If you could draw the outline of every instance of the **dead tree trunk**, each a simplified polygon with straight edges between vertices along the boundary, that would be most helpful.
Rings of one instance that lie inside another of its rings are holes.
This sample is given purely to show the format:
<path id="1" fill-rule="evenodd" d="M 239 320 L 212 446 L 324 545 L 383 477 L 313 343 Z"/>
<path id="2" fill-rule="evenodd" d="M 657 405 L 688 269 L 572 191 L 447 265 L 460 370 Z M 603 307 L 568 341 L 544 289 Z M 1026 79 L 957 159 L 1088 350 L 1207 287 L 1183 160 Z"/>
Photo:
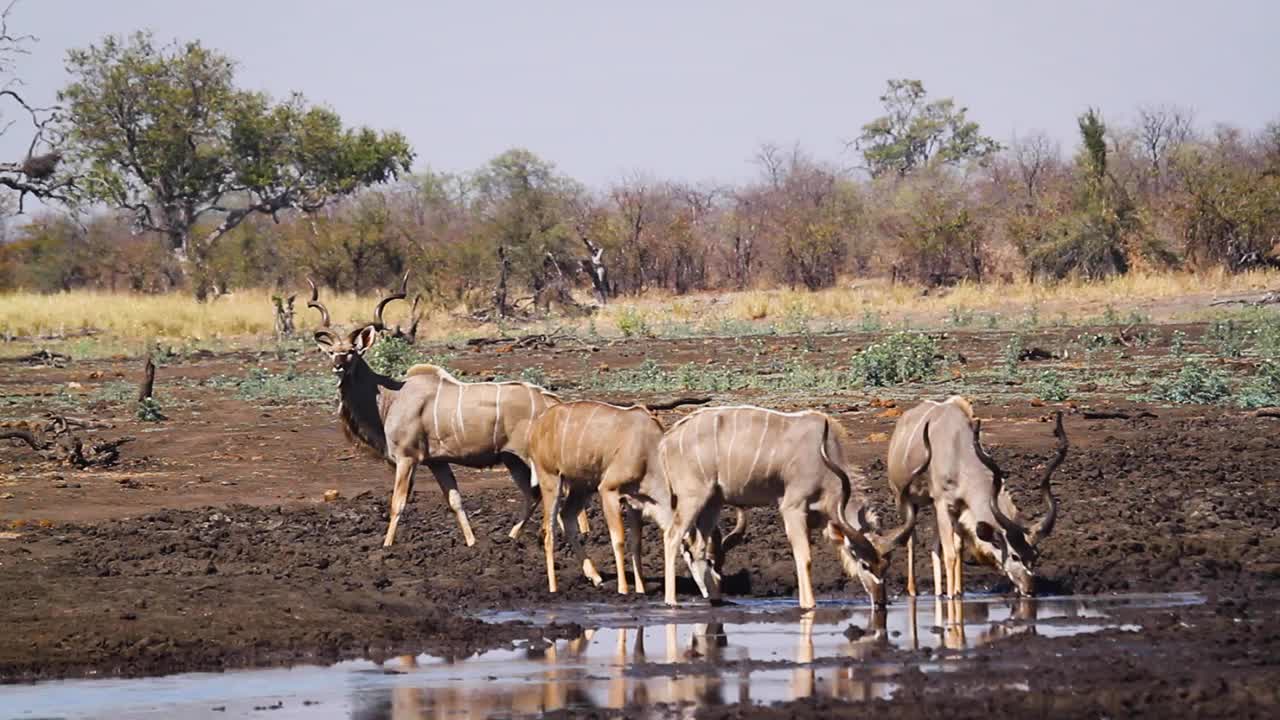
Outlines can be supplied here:
<path id="1" fill-rule="evenodd" d="M 591 279 L 595 297 L 597 303 L 603 306 L 607 303 L 610 294 L 607 275 L 607 269 L 603 261 L 604 248 L 597 245 L 584 235 L 582 239 L 589 253 L 589 258 L 583 261 L 583 266 Z"/>
<path id="2" fill-rule="evenodd" d="M 138 398 L 138 402 L 141 403 L 152 397 L 156 368 L 152 358 L 148 355 L 144 369 L 144 377 L 140 386 Z"/>
<path id="3" fill-rule="evenodd" d="M 510 262 L 507 256 L 505 246 L 500 245 L 497 250 L 497 254 L 499 261 L 499 276 L 494 295 L 494 301 L 495 311 L 498 317 L 508 317 L 510 310 L 508 299 L 508 279 L 510 271 Z"/>
<path id="4" fill-rule="evenodd" d="M 295 330 L 294 319 L 294 301 L 297 295 L 291 295 L 286 299 L 279 296 L 273 296 L 272 301 L 274 305 L 274 323 L 275 333 L 278 339 L 291 338 Z"/>

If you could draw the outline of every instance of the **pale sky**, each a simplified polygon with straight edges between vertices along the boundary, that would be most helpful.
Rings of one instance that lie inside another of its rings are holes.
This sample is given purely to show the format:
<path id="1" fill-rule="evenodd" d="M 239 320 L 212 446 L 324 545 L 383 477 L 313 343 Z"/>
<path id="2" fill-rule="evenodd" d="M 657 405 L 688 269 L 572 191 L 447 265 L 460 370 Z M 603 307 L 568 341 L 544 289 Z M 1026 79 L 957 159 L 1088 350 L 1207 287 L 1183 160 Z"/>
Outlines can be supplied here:
<path id="1" fill-rule="evenodd" d="M 989 134 L 1006 143 L 1014 134 L 1044 129 L 1070 149 L 1075 145 L 1075 117 L 1089 105 L 1100 107 L 1109 122 L 1128 122 L 1140 104 L 1176 103 L 1194 109 L 1199 126 L 1225 121 L 1252 130 L 1280 117 L 1280 2 L 1272 1 L 875 2 L 446 2 L 291 0 L 20 0 L 10 19 L 11 30 L 41 38 L 18 68 L 32 97 L 48 101 L 65 82 L 65 50 L 93 43 L 105 34 L 151 28 L 160 39 L 197 39 L 239 61 L 238 84 L 282 97 L 294 89 L 337 110 L 348 123 L 404 131 L 418 153 L 418 167 L 469 171 L 510 146 L 527 147 L 587 184 L 600 188 L 632 171 L 681 180 L 737 182 L 755 176 L 752 153 L 762 142 L 799 143 L 820 158 L 854 164 L 843 143 L 880 112 L 878 99 L 889 77 L 921 78 L 932 97 L 953 96 Z M 17 160 L 25 149 L 26 133 L 17 127 L 0 140 L 0 155 Z"/>

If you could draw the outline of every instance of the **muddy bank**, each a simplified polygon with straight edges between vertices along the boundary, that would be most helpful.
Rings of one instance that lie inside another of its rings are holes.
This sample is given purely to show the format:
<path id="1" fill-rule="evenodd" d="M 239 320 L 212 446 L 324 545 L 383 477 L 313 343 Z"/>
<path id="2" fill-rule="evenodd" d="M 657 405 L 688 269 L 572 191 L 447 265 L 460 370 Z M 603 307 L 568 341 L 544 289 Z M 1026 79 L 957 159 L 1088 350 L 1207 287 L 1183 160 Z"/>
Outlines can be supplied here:
<path id="1" fill-rule="evenodd" d="M 615 593 L 604 525 L 593 507 L 589 550 L 607 579 L 604 588 L 591 588 L 564 552 L 561 559 L 562 593 L 548 594 L 535 526 L 516 542 L 505 538 L 519 507 L 512 489 L 468 489 L 465 496 L 479 543 L 468 549 L 434 487 L 420 487 L 404 518 L 397 546 L 381 549 L 387 501 L 381 492 L 297 509 L 238 505 L 192 510 L 166 510 L 131 519 L 24 529 L 21 538 L 3 541 L 0 581 L 7 599 L 0 608 L 0 678 L 8 680 L 101 673 L 134 675 L 419 652 L 458 656 L 544 633 L 525 625 L 489 626 L 470 618 L 477 611 L 574 601 L 636 602 Z M 1258 420 L 1224 414 L 1202 419 L 1150 420 L 1118 437 L 1107 423 L 1072 423 L 1073 440 L 1080 446 L 1055 477 L 1064 512 L 1044 552 L 1041 569 L 1049 591 L 1081 593 L 1190 590 L 1246 602 L 1280 593 L 1280 486 L 1269 475 L 1280 463 L 1280 450 L 1259 433 Z M 794 565 L 777 514 L 757 509 L 750 516 L 750 539 L 728 559 L 728 593 L 758 597 L 789 597 L 795 592 Z M 842 575 L 829 548 L 815 550 L 815 585 L 820 597 L 862 599 L 861 589 Z M 1043 441 L 1044 448 L 995 448 L 1012 477 L 1028 477 L 1049 449 L 1045 425 L 1031 424 L 1024 433 Z M 661 560 L 657 533 L 647 527 L 644 552 L 652 592 L 657 589 Z M 971 568 L 965 578 L 973 590 L 1007 590 L 1004 580 L 986 569 Z M 885 500 L 878 462 L 868 466 L 872 494 Z M 925 515 L 920 540 L 927 547 L 931 517 Z M 901 588 L 901 559 L 895 565 L 892 588 Z M 691 582 L 681 588 L 693 602 Z"/>

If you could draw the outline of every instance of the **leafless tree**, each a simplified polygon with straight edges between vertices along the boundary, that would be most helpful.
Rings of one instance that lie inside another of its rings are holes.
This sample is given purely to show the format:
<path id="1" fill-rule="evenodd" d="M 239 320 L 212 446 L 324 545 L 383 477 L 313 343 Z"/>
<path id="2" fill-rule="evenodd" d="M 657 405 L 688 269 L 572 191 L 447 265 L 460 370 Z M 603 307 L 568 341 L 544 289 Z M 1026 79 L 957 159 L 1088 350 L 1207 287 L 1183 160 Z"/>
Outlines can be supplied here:
<path id="1" fill-rule="evenodd" d="M 29 54 L 29 45 L 39 40 L 34 35 L 13 33 L 9 26 L 9 18 L 18 0 L 13 0 L 0 14 L 0 136 L 15 130 L 15 126 L 24 126 L 28 123 L 31 136 L 25 157 L 20 161 L 0 162 L 0 185 L 17 193 L 17 213 L 23 213 L 26 196 L 69 202 L 75 185 L 72 177 L 58 172 L 63 155 L 61 149 L 63 138 L 59 126 L 59 115 L 57 106 L 42 107 L 28 102 L 22 81 L 14 74 L 18 58 Z M 16 114 L 22 119 L 6 119 L 5 109 L 16 109 Z"/>
<path id="2" fill-rule="evenodd" d="M 1060 160 L 1061 154 L 1060 144 L 1041 131 L 1036 131 L 1024 137 L 1015 137 L 1010 148 L 1011 154 L 1017 167 L 1020 183 L 1027 194 L 1027 202 L 1032 203 L 1036 202 L 1047 176 Z"/>
<path id="3" fill-rule="evenodd" d="M 1188 109 L 1173 105 L 1144 106 L 1138 110 L 1137 143 L 1144 159 L 1148 165 L 1147 177 L 1148 189 L 1159 192 L 1163 187 L 1167 172 L 1169 154 L 1178 146 L 1192 139 L 1194 131 L 1194 114 Z"/>

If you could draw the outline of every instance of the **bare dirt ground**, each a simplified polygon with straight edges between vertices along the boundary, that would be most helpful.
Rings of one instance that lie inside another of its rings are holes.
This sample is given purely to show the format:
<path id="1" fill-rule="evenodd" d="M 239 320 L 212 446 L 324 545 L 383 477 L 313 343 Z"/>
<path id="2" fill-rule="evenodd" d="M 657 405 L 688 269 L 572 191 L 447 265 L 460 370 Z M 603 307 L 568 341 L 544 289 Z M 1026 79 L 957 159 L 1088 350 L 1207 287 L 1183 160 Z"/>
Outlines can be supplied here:
<path id="1" fill-rule="evenodd" d="M 519 639 L 573 633 L 574 627 L 479 623 L 473 611 L 553 604 L 559 599 L 636 602 L 613 593 L 603 523 L 595 515 L 588 547 L 606 577 L 605 588 L 593 588 L 564 562 L 560 598 L 547 594 L 536 527 L 514 542 L 505 537 L 519 510 L 518 494 L 502 472 L 459 470 L 461 487 L 479 543 L 467 549 L 434 484 L 420 481 L 394 548 L 381 549 L 391 471 L 345 444 L 330 402 L 242 401 L 208 379 L 242 373 L 257 362 L 279 369 L 285 361 L 238 355 L 197 358 L 162 368 L 156 394 L 165 399 L 166 421 L 155 424 L 134 420 L 130 407 L 87 400 L 97 386 L 137 376 L 137 359 L 73 363 L 64 369 L 0 364 L 0 414 L 10 418 L 34 417 L 72 382 L 83 406 L 73 413 L 110 423 L 98 436 L 134 435 L 116 468 L 80 471 L 42 461 L 19 444 L 0 443 L 0 681 L 15 681 L 94 674 L 138 675 L 421 652 L 459 656 Z M 1151 715 L 1273 717 L 1280 711 L 1280 451 L 1276 421 L 1225 408 L 1148 406 L 1125 398 L 1130 392 L 1087 389 L 1074 402 L 1045 406 L 978 375 L 993 364 L 1006 334 L 973 332 L 948 336 L 944 347 L 966 356 L 943 372 L 943 382 L 895 388 L 895 397 L 938 398 L 957 391 L 975 399 L 989 445 L 1011 477 L 1018 502 L 1036 513 L 1041 507 L 1028 480 L 1052 450 L 1050 410 L 1064 407 L 1073 451 L 1054 479 L 1064 510 L 1040 562 L 1044 591 L 1055 593 L 1200 591 L 1206 604 L 1132 617 L 1142 632 L 1011 639 L 973 652 L 977 661 L 945 675 L 904 673 L 893 701 L 804 700 L 773 707 L 703 707 L 705 717 L 938 717 Z M 694 361 L 751 373 L 751 358 L 734 339 L 686 339 L 512 352 L 463 351 L 449 365 L 473 378 L 540 365 L 563 396 L 645 401 L 653 396 L 580 389 L 575 379 L 653 360 L 668 366 Z M 872 494 L 890 516 L 882 456 L 897 411 L 854 389 L 826 397 L 716 393 L 716 401 L 757 402 L 779 408 L 816 407 L 832 413 L 855 437 Z M 792 596 L 795 571 L 780 524 L 768 511 L 753 511 L 749 542 L 728 558 L 728 592 L 755 597 Z M 754 352 L 783 353 L 805 344 L 811 363 L 840 363 L 868 337 L 764 338 Z M 820 596 L 863 599 L 824 547 L 815 551 L 815 586 Z M 1028 690 L 1014 693 L 991 685 L 985 673 L 994 663 L 1016 667 Z M 970 565 L 968 587 L 1008 593 L 1008 583 L 991 571 Z M 661 561 L 656 532 L 646 529 L 645 556 L 653 591 Z M 1126 411 L 1128 419 L 1086 419 L 1083 410 Z M 1064 330 L 1030 338 L 1046 348 L 1062 341 Z M 1158 350 L 1113 362 L 1155 364 Z M 901 588 L 901 559 L 896 559 L 892 589 Z M 333 488 L 343 496 L 332 503 L 322 499 Z"/>

